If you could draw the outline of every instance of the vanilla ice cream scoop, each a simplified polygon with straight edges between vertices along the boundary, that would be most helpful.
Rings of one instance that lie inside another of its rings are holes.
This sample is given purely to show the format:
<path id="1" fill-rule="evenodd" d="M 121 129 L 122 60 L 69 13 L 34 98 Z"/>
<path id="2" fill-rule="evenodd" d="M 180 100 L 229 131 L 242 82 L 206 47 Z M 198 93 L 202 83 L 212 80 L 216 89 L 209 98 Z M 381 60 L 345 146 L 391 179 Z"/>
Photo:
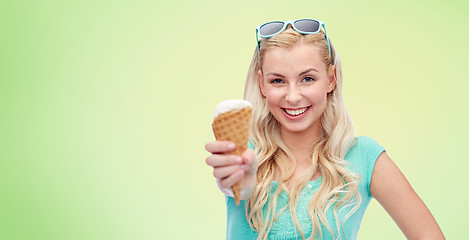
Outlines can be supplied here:
<path id="1" fill-rule="evenodd" d="M 214 120 L 219 114 L 235 110 L 242 109 L 246 107 L 250 107 L 252 106 L 250 102 L 245 100 L 235 99 L 229 99 L 231 100 L 226 100 L 219 103 L 216 107 L 214 115 Z"/>

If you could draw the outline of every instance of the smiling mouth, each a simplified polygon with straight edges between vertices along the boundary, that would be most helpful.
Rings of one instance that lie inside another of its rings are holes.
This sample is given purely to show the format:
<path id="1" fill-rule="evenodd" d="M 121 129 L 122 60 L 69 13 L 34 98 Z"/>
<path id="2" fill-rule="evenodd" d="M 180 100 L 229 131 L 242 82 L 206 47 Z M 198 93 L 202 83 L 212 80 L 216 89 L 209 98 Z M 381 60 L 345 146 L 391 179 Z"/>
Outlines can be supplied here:
<path id="1" fill-rule="evenodd" d="M 306 108 L 294 109 L 289 109 L 283 108 L 283 109 L 288 115 L 292 116 L 296 116 L 300 115 L 306 111 L 307 111 L 309 107 L 304 107 Z"/>

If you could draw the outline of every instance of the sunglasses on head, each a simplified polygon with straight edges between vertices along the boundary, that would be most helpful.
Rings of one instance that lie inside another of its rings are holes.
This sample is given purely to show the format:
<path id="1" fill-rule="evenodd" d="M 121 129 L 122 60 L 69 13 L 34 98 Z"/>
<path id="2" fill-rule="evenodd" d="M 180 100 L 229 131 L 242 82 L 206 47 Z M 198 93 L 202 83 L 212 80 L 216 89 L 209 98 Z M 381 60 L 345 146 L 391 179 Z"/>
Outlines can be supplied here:
<path id="1" fill-rule="evenodd" d="M 321 31 L 321 25 L 324 29 L 325 36 L 328 46 L 329 54 L 332 62 L 332 57 L 330 45 L 329 41 L 324 22 L 319 20 L 309 19 L 298 19 L 300 20 L 288 21 L 273 21 L 265 23 L 256 27 L 256 32 L 257 46 L 258 54 L 260 51 L 260 42 L 258 37 L 265 38 L 269 38 L 278 34 L 284 31 L 287 27 L 290 24 L 294 30 L 300 33 L 305 34 L 315 34 Z"/>

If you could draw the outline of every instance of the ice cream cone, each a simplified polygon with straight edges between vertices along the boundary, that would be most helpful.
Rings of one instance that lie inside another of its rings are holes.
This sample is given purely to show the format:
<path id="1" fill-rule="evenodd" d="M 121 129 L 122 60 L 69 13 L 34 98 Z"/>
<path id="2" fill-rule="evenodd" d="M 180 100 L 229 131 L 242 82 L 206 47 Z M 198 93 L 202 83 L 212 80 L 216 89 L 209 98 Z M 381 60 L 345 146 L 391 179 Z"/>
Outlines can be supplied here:
<path id="1" fill-rule="evenodd" d="M 216 140 L 225 140 L 234 142 L 236 146 L 235 150 L 229 153 L 233 155 L 241 155 L 248 146 L 249 132 L 252 110 L 250 103 L 243 100 L 228 100 L 218 104 L 214 120 L 212 124 L 212 127 Z M 243 182 L 239 181 L 232 186 L 234 198 L 237 205 L 240 203 L 240 193 Z"/>

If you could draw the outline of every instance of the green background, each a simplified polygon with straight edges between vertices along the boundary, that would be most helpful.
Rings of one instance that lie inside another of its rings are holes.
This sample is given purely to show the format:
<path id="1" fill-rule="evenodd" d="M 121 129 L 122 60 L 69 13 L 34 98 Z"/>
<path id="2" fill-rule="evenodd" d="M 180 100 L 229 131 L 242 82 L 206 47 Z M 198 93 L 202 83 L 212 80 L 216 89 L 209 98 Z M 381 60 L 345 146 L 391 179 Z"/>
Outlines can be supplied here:
<path id="1" fill-rule="evenodd" d="M 468 102 L 469 78 L 467 72 L 469 7 L 465 1 L 412 1 L 400 0 L 379 3 L 375 1 L 174 1 L 6 1 L 0 2 L 0 239 L 221 239 L 225 238 L 226 222 L 224 198 L 217 188 L 210 168 L 206 166 L 204 144 L 213 139 L 211 128 L 212 114 L 217 103 L 225 99 L 242 98 L 244 81 L 255 46 L 255 26 L 266 21 L 315 18 L 325 21 L 331 39 L 342 58 L 344 77 L 344 97 L 355 124 L 356 134 L 370 136 L 383 145 L 431 210 L 448 239 L 468 238 L 466 226 L 469 213 L 466 173 L 469 166 L 466 150 L 469 118 Z M 358 239 L 405 239 L 397 226 L 376 201 L 372 201 L 361 226 Z"/>

